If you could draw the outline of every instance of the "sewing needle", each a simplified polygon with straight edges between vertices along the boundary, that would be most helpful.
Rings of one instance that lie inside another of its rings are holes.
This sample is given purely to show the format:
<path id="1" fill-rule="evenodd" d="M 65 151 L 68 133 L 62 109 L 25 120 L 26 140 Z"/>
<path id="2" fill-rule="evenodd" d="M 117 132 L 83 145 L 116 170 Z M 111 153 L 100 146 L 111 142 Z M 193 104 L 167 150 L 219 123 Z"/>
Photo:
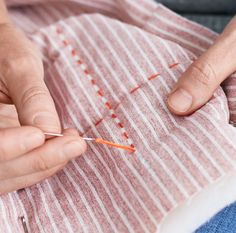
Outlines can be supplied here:
<path id="1" fill-rule="evenodd" d="M 135 152 L 135 148 L 131 146 L 122 145 L 120 144 L 108 141 L 105 140 L 100 138 L 95 138 L 81 137 L 86 141 L 93 141 L 100 144 L 103 144 L 118 148 L 119 148 L 130 151 L 130 153 L 131 153 Z M 48 136 L 52 136 L 61 137 L 65 135 L 57 133 L 52 133 L 47 132 L 43 133 Z"/>

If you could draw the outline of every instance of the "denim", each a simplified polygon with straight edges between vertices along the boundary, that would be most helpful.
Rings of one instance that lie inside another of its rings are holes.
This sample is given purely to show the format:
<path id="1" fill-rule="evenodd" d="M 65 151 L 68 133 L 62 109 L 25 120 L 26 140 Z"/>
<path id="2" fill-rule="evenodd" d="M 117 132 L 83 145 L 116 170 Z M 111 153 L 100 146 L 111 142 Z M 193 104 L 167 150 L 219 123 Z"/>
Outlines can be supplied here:
<path id="1" fill-rule="evenodd" d="M 236 233 L 236 202 L 234 202 L 234 203 L 226 207 L 217 214 L 206 223 L 199 228 L 199 229 L 194 232 L 197 233 Z"/>
<path id="2" fill-rule="evenodd" d="M 191 20 L 195 21 L 200 24 L 204 25 L 209 28 L 210 28 L 216 32 L 221 33 L 224 28 L 229 21 L 234 15 L 236 11 L 236 0 L 200 0 L 194 1 L 196 0 L 154 0 L 163 4 L 174 11 Z"/>

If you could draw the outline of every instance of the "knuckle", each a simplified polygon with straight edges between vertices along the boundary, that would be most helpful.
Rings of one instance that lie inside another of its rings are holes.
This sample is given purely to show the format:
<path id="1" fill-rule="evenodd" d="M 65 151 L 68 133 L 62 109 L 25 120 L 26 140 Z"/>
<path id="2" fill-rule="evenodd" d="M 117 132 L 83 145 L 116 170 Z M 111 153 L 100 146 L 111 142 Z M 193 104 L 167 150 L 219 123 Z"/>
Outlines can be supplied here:
<path id="1" fill-rule="evenodd" d="M 0 149 L 0 162 L 3 162 L 8 160 L 8 155 L 4 147 L 1 146 Z"/>
<path id="2" fill-rule="evenodd" d="M 204 86 L 202 87 L 209 89 L 207 88 L 211 87 L 212 82 L 216 79 L 216 75 L 214 70 L 210 63 L 205 62 L 204 64 L 199 64 L 193 63 L 191 67 L 192 69 L 191 75 L 192 79 L 196 82 L 197 85 Z"/>
<path id="3" fill-rule="evenodd" d="M 28 73 L 31 69 L 32 71 L 32 67 L 36 67 L 36 63 L 38 65 L 39 63 L 36 58 L 36 57 L 31 54 L 28 52 L 23 52 L 20 54 L 12 56 L 8 56 L 5 58 L 1 59 L 0 63 L 1 71 L 2 75 L 7 77 L 10 76 L 15 76 L 19 78 Z"/>
<path id="4" fill-rule="evenodd" d="M 66 162 L 62 164 L 61 165 L 54 168 L 49 169 L 44 171 L 43 176 L 44 180 L 45 179 L 51 176 L 56 173 L 68 164 L 68 162 Z"/>
<path id="5" fill-rule="evenodd" d="M 5 147 L 3 144 L 1 144 L 0 149 L 0 162 L 3 162 L 8 160 L 10 158 L 8 158 L 9 156 Z M 1 130 L 0 135 L 1 138 L 5 138 L 6 136 L 6 132 L 5 130 Z"/>
<path id="6" fill-rule="evenodd" d="M 36 155 L 34 161 L 33 167 L 34 171 L 38 172 L 42 171 L 46 171 L 46 170 L 50 169 L 50 167 L 45 159 L 40 155 Z"/>
<path id="7" fill-rule="evenodd" d="M 18 55 L 20 56 L 11 57 L 7 57 L 1 60 L 1 68 L 3 75 L 7 76 L 13 74 L 15 73 L 13 72 L 21 72 L 26 68 L 29 66 L 30 60 L 29 56 L 25 55 Z"/>
<path id="8" fill-rule="evenodd" d="M 64 152 L 63 149 L 60 151 L 58 151 L 57 156 L 57 164 L 61 164 L 66 163 L 70 160 L 68 156 L 68 153 Z"/>
<path id="9" fill-rule="evenodd" d="M 41 100 L 48 96 L 48 92 L 46 88 L 38 85 L 35 85 L 31 87 L 26 90 L 23 94 L 21 99 L 21 103 L 23 107 L 25 106 L 32 101 L 36 99 Z"/>

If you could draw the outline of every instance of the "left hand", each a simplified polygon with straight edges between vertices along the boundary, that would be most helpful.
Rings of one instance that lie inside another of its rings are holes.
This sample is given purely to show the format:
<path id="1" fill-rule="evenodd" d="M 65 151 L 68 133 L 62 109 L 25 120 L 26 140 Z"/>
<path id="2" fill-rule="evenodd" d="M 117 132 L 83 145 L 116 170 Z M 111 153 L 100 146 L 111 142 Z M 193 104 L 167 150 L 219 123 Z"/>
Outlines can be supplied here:
<path id="1" fill-rule="evenodd" d="M 169 110 L 178 115 L 188 115 L 192 113 L 198 109 L 208 101 L 212 96 L 214 92 L 221 83 L 224 80 L 231 74 L 236 71 L 236 16 L 228 25 L 223 32 L 217 39 L 214 44 L 191 65 L 183 74 L 174 87 L 168 98 L 167 103 Z"/>

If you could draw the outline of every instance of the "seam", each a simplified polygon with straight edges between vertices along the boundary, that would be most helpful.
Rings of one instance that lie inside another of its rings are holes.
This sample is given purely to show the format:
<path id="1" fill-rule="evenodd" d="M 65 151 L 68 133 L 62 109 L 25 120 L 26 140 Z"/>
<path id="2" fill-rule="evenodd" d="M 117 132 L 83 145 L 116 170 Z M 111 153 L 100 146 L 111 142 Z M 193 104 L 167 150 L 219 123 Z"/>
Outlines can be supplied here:
<path id="1" fill-rule="evenodd" d="M 130 90 L 129 93 L 132 94 L 140 88 L 145 84 L 147 83 L 145 81 L 139 84 L 135 87 Z M 162 73 L 158 73 L 160 72 L 156 73 L 155 73 L 147 78 L 147 81 L 150 81 L 155 79 L 159 77 L 158 76 L 162 75 Z M 182 63 L 175 62 L 177 63 L 173 63 L 167 66 L 170 67 L 168 68 L 172 69 L 176 67 Z M 97 126 L 106 118 L 102 118 L 98 120 L 95 124 L 95 126 Z M 124 125 L 122 123 L 118 123 L 118 125 L 120 128 L 124 128 Z M 111 109 L 111 106 L 108 101 L 107 103 L 105 103 L 106 106 Z M 117 108 L 121 103 L 118 103 L 114 108 L 113 106 L 113 110 L 116 110 Z M 90 81 L 95 84 L 97 82 L 93 79 Z M 111 115 L 112 118 L 115 118 L 115 116 Z"/>
<path id="2" fill-rule="evenodd" d="M 155 73 L 148 77 L 147 80 L 143 82 L 142 82 L 135 87 L 130 90 L 129 93 L 132 94 L 140 88 L 146 83 L 146 81 L 150 81 L 155 79 L 163 73 L 161 73 L 157 72 L 159 73 Z M 181 63 L 178 62 L 174 62 L 176 63 L 169 64 L 168 67 L 170 69 L 172 69 L 176 67 Z"/>
<path id="3" fill-rule="evenodd" d="M 69 49 L 72 57 L 73 57 L 76 62 L 77 65 L 81 68 L 84 73 L 89 79 L 97 94 L 101 99 L 105 107 L 109 110 L 110 116 L 115 122 L 118 127 L 122 131 L 122 135 L 128 142 L 130 146 L 134 148 L 134 147 L 133 143 L 126 130 L 123 124 L 115 113 L 115 111 L 120 104 L 119 102 L 115 108 L 111 104 L 104 95 L 104 93 L 97 83 L 97 80 L 92 77 L 91 73 L 87 68 L 85 64 L 81 59 L 78 54 L 76 50 L 69 41 L 64 35 L 62 29 L 57 27 L 56 32 L 61 41 L 64 46 L 64 47 Z M 151 81 L 159 77 L 163 72 L 157 72 L 148 77 L 147 78 L 147 79 L 140 83 L 129 91 L 130 94 L 132 94 L 141 88 L 147 81 Z M 169 70 L 170 69 L 174 69 L 179 65 L 184 63 L 176 62 L 175 62 L 168 65 Z M 104 117 L 95 122 L 93 126 L 97 126 L 106 118 Z"/>
<path id="4" fill-rule="evenodd" d="M 66 47 L 70 49 L 71 56 L 75 59 L 77 65 L 81 68 L 84 73 L 89 79 L 97 94 L 102 100 L 104 104 L 104 106 L 108 109 L 110 113 L 110 117 L 113 118 L 119 128 L 121 129 L 123 137 L 125 137 L 129 142 L 130 146 L 134 147 L 134 146 L 130 138 L 123 125 L 115 113 L 116 108 L 120 105 L 120 103 L 114 108 L 104 95 L 104 93 L 98 85 L 96 79 L 94 79 L 91 75 L 91 73 L 78 55 L 78 54 L 75 48 L 74 49 L 68 39 L 64 37 L 62 29 L 57 27 L 56 30 L 57 35 L 58 35 L 61 40 L 62 44 Z M 151 81 L 159 77 L 162 73 L 163 72 L 157 72 L 148 77 L 144 82 L 142 82 L 135 87 L 130 90 L 129 93 L 132 94 L 141 88 L 146 82 L 147 81 Z M 173 69 L 182 63 L 176 62 L 169 64 L 168 67 L 169 69 Z M 104 119 L 103 117 L 93 124 L 97 127 Z"/>
<path id="5" fill-rule="evenodd" d="M 97 94 L 101 99 L 104 105 L 109 111 L 112 119 L 114 119 L 115 122 L 117 126 L 118 126 L 122 133 L 122 136 L 128 141 L 129 145 L 133 148 L 135 148 L 131 139 L 125 129 L 124 126 L 116 114 L 111 104 L 104 95 L 103 91 L 102 90 L 97 84 L 96 79 L 94 79 L 91 75 L 90 71 L 88 70 L 86 66 L 80 58 L 76 50 L 67 39 L 63 34 L 63 33 L 62 29 L 57 27 L 56 30 L 56 32 L 59 37 L 60 38 L 63 45 L 70 50 L 71 55 L 75 60 L 78 65 L 82 70 L 86 76 L 87 76 L 95 90 Z M 103 119 L 100 119 L 99 121 L 95 123 L 95 126 L 99 124 Z"/>

